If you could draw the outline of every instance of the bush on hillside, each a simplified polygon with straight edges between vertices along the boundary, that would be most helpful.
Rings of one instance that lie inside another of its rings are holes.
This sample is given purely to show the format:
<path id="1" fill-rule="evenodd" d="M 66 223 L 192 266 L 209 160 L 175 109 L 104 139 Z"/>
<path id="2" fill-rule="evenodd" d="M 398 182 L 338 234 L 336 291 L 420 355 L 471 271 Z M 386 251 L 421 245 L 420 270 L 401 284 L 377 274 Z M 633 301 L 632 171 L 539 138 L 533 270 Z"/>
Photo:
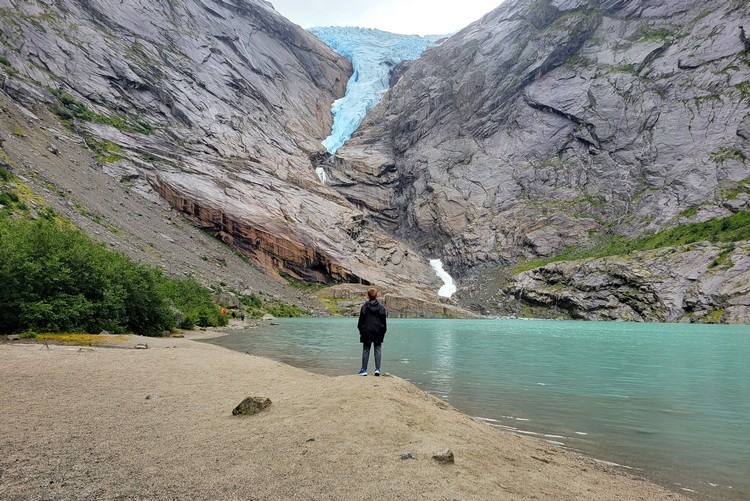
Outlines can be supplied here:
<path id="1" fill-rule="evenodd" d="M 225 325 L 227 320 L 220 314 L 219 307 L 211 302 L 208 291 L 194 281 L 169 279 L 158 269 L 139 264 L 92 241 L 81 232 L 70 225 L 48 216 L 32 221 L 0 217 L 0 305 L 0 332 L 36 331 L 41 332 L 133 332 L 144 335 L 155 336 L 176 326 L 177 319 L 191 319 L 199 325 Z"/>
<path id="2" fill-rule="evenodd" d="M 161 291 L 168 299 L 173 309 L 177 312 L 176 319 L 177 326 L 182 329 L 191 329 L 197 325 L 202 327 L 224 325 L 228 323 L 228 316 L 221 313 L 220 307 L 213 302 L 209 291 L 193 279 L 174 279 L 161 282 Z"/>

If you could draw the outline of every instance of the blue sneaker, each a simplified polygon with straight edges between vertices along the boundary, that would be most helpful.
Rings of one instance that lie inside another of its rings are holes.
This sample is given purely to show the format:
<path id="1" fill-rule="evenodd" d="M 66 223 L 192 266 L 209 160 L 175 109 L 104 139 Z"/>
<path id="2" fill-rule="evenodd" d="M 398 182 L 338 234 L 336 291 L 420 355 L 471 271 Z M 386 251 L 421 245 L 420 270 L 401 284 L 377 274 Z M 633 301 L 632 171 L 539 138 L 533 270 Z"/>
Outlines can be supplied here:
<path id="1" fill-rule="evenodd" d="M 380 376 L 380 368 L 376 368 L 375 373 L 374 371 L 374 376 Z"/>
<path id="2" fill-rule="evenodd" d="M 357 375 L 362 376 L 367 376 L 368 374 L 367 370 L 365 369 L 361 369 L 358 373 Z"/>

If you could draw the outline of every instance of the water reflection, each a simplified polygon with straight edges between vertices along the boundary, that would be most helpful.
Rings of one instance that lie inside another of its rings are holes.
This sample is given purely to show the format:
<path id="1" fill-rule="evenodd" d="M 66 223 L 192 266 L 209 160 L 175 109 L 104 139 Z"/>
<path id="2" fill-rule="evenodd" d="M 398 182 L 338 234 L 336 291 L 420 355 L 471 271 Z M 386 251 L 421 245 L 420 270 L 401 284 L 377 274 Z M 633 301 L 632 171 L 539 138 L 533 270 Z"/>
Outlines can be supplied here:
<path id="1" fill-rule="evenodd" d="M 456 333 L 454 328 L 447 328 L 439 330 L 430 340 L 432 343 L 432 352 L 429 358 L 434 361 L 434 369 L 427 371 L 431 381 L 431 385 L 438 396 L 442 398 L 448 399 L 452 393 L 455 368 L 454 359 L 454 340 Z"/>

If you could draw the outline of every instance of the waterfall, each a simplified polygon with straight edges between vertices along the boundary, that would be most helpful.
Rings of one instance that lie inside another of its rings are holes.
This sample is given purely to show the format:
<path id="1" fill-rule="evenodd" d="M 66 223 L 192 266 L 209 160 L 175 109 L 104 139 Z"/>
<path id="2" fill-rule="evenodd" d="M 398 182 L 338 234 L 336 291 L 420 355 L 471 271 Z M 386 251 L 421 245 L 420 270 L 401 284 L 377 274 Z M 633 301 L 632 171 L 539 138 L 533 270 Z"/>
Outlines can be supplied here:
<path id="1" fill-rule="evenodd" d="M 442 261 L 438 259 L 433 259 L 429 261 L 431 266 L 435 271 L 437 276 L 443 281 L 444 285 L 439 289 L 438 294 L 440 296 L 449 298 L 456 292 L 457 288 L 451 276 L 444 270 Z"/>

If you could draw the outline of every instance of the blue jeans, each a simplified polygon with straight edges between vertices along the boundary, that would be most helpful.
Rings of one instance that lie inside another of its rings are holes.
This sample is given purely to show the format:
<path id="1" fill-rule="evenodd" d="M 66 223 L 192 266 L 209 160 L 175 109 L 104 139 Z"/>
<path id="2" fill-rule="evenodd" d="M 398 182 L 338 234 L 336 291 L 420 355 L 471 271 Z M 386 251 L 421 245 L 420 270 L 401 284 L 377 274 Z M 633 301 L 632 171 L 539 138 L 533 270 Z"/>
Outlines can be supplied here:
<path id="1" fill-rule="evenodd" d="M 361 369 L 366 371 L 369 359 L 370 350 L 373 343 L 363 343 L 362 360 L 362 364 Z M 374 343 L 375 348 L 374 355 L 376 369 L 380 369 L 381 359 L 381 343 Z"/>

